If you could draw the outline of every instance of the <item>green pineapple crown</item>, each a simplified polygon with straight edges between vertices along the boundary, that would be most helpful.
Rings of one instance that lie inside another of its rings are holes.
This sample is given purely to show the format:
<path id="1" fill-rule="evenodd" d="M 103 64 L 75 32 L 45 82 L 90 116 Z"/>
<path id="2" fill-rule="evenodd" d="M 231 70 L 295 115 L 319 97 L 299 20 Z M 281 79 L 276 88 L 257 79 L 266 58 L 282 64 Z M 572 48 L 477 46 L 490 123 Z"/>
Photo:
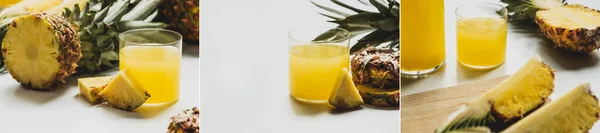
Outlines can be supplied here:
<path id="1" fill-rule="evenodd" d="M 118 62 L 118 35 L 125 31 L 144 28 L 165 28 L 169 26 L 163 23 L 153 22 L 154 18 L 158 15 L 158 11 L 157 7 L 161 0 L 89 0 L 82 10 L 78 4 L 71 9 L 66 8 L 62 15 L 65 19 L 71 23 L 77 28 L 83 56 L 81 60 L 79 60 L 77 73 L 82 74 L 92 74 L 116 67 Z M 0 38 L 3 38 L 7 30 L 8 24 L 18 16 L 5 17 L 0 22 Z M 3 59 L 0 54 L 0 72 L 5 70 Z"/>
<path id="2" fill-rule="evenodd" d="M 369 3 L 358 0 L 362 4 L 372 7 L 374 7 L 380 12 L 372 12 L 353 7 L 338 0 L 330 0 L 335 4 L 355 12 L 354 14 L 349 14 L 335 9 L 320 5 L 312 1 L 311 2 L 316 6 L 335 15 L 331 15 L 320 13 L 319 14 L 332 19 L 330 22 L 338 24 L 338 27 L 349 31 L 354 35 L 370 31 L 370 33 L 358 40 L 358 42 L 351 47 L 350 52 L 354 53 L 368 47 L 382 47 L 399 50 L 399 18 L 400 14 L 399 7 L 399 2 L 395 0 L 369 0 Z M 322 40 L 323 36 L 330 36 L 338 33 L 333 32 L 325 32 L 314 40 Z"/>

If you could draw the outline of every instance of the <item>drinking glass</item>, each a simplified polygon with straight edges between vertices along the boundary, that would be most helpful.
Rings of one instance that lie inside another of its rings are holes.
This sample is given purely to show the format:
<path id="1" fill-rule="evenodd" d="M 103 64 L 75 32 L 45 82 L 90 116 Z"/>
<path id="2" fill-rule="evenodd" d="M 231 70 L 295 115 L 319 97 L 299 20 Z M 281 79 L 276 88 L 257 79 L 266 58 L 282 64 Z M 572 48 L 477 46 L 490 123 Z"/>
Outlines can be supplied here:
<path id="1" fill-rule="evenodd" d="M 327 27 L 308 27 L 293 30 L 289 32 L 289 78 L 290 96 L 298 100 L 306 102 L 325 102 L 329 97 L 330 92 L 332 91 L 338 75 L 342 68 L 349 68 L 349 64 L 350 58 L 349 53 L 350 33 L 344 29 Z M 323 37 L 323 33 L 330 33 Z"/>
<path id="2" fill-rule="evenodd" d="M 500 5 L 492 3 L 480 2 L 472 3 L 459 6 L 456 10 L 457 20 L 457 29 L 456 27 L 457 35 L 457 57 L 458 61 L 465 66 L 478 69 L 484 69 L 493 68 L 501 65 L 505 62 L 507 30 L 507 9 Z"/>
<path id="3" fill-rule="evenodd" d="M 140 83 L 143 88 L 147 89 L 151 97 L 144 103 L 150 105 L 154 104 L 159 105 L 175 102 L 179 99 L 180 75 L 182 36 L 178 33 L 173 31 L 161 29 L 140 29 L 138 30 L 133 30 L 122 33 L 119 35 L 120 43 L 120 71 L 126 71 L 133 78 Z"/>

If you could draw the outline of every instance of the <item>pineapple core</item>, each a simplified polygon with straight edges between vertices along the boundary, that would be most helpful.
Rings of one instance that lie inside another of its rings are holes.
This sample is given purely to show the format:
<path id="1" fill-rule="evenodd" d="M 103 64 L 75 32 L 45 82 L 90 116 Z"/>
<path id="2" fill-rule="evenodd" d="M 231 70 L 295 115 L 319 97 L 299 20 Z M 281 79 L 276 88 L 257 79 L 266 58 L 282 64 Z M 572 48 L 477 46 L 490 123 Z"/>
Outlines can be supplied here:
<path id="1" fill-rule="evenodd" d="M 583 28 L 588 29 L 594 29 L 600 25 L 600 13 L 583 8 L 575 6 L 569 6 L 565 7 L 561 7 L 538 11 L 536 14 L 539 18 L 543 18 L 547 24 L 554 26 L 569 29 Z"/>
<path id="2" fill-rule="evenodd" d="M 23 84 L 29 84 L 35 88 L 42 88 L 54 83 L 60 68 L 60 63 L 58 59 L 59 55 L 59 42 L 55 35 L 55 32 L 48 22 L 36 17 L 32 18 L 29 18 L 34 16 L 27 16 L 24 18 L 16 19 L 10 26 L 10 30 L 8 30 L 3 40 L 2 47 L 4 60 L 7 68 L 10 72 L 12 76 Z"/>

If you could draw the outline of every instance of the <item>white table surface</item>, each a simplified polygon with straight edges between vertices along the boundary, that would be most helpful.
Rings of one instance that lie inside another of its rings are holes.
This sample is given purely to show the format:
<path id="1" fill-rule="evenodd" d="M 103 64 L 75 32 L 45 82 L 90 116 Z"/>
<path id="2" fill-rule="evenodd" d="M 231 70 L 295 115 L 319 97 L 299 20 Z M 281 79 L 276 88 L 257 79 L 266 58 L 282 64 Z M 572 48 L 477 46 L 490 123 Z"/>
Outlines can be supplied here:
<path id="1" fill-rule="evenodd" d="M 0 76 L 0 132 L 37 133 L 166 133 L 169 122 L 169 118 L 181 110 L 188 109 L 199 105 L 199 49 L 199 45 L 184 46 L 182 62 L 181 85 L 181 90 L 180 100 L 176 103 L 170 106 L 161 108 L 143 106 L 139 108 L 134 112 L 128 112 L 114 109 L 106 105 L 99 105 L 93 106 L 78 95 L 77 81 L 76 77 L 71 77 L 67 79 L 67 83 L 59 85 L 55 90 L 44 92 L 23 89 L 9 74 Z M 116 71 L 102 73 L 101 75 L 115 75 Z"/>
<path id="2" fill-rule="evenodd" d="M 534 29 L 526 30 L 522 30 L 515 25 L 509 25 L 506 61 L 501 67 L 492 70 L 484 71 L 479 71 L 466 68 L 456 62 L 456 35 L 455 16 L 454 9 L 460 5 L 468 2 L 479 1 L 486 1 L 495 2 L 499 0 L 446 0 L 445 6 L 446 24 L 446 65 L 438 71 L 425 78 L 413 80 L 402 79 L 401 87 L 402 95 L 408 95 L 441 88 L 453 86 L 478 80 L 487 79 L 512 74 L 525 64 L 528 59 L 537 54 L 541 56 L 544 61 L 556 71 L 555 84 L 555 88 L 554 92 L 550 97 L 554 99 L 564 94 L 581 83 L 589 81 L 593 91 L 600 95 L 600 67 L 599 60 L 600 52 L 596 51 L 588 55 L 577 55 L 564 50 L 554 48 L 552 42 L 547 40 Z M 582 4 L 595 9 L 600 9 L 600 1 L 588 0 L 566 0 L 571 4 Z M 600 132 L 600 124 L 596 123 L 594 128 L 589 132 Z"/>
<path id="3" fill-rule="evenodd" d="M 382 110 L 370 108 L 344 113 L 331 113 L 327 107 L 321 106 L 309 106 L 293 102 L 288 95 L 288 39 L 287 34 L 291 29 L 309 26 L 336 26 L 326 23 L 328 19 L 317 14 L 318 9 L 307 0 L 241 0 L 237 1 L 213 0 L 201 0 L 201 50 L 202 60 L 201 79 L 202 83 L 201 106 L 201 132 L 206 133 L 364 133 L 368 132 L 377 133 L 399 133 L 399 110 Z M 317 2 L 329 5 L 326 0 L 318 0 Z"/>

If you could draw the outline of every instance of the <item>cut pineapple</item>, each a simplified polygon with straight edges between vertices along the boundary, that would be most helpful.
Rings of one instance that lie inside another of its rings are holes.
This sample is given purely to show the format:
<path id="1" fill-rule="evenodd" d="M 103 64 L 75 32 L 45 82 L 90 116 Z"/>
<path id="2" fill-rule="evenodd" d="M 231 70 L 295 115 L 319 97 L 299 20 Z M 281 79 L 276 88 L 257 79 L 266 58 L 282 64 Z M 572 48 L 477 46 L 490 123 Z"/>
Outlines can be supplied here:
<path id="1" fill-rule="evenodd" d="M 600 108 L 597 98 L 591 92 L 589 83 L 583 83 L 558 99 L 555 100 L 549 104 L 542 107 L 508 128 L 502 132 L 509 133 L 580 133 L 589 132 L 593 125 L 598 120 Z"/>
<path id="2" fill-rule="evenodd" d="M 100 94 L 101 97 L 110 105 L 115 108 L 127 111 L 131 111 L 141 106 L 150 96 L 147 90 L 143 88 L 140 84 L 140 82 L 128 75 L 127 70 L 123 70 L 116 75 L 116 76 Z"/>
<path id="3" fill-rule="evenodd" d="M 513 75 L 503 81 L 477 98 L 467 103 L 460 109 L 453 113 L 449 118 L 436 132 L 450 132 L 472 127 L 485 126 L 490 126 L 491 130 L 495 132 L 502 130 L 507 127 L 490 125 L 507 125 L 521 118 L 543 105 L 553 91 L 554 87 L 554 72 L 550 67 L 543 63 L 539 56 L 536 56 L 531 59 Z"/>
<path id="4" fill-rule="evenodd" d="M 18 18 L 11 23 L 2 42 L 2 53 L 6 67 L 14 79 L 15 79 L 25 87 L 31 89 L 50 89 L 59 82 L 63 81 L 67 77 L 75 72 L 77 67 L 77 63 L 82 56 L 77 34 L 72 25 L 61 17 L 57 15 L 47 15 L 43 13 L 24 15 Z"/>
<path id="5" fill-rule="evenodd" d="M 350 109 L 358 107 L 364 103 L 356 87 L 355 86 L 350 73 L 347 68 L 342 68 L 336 82 L 337 84 L 331 93 L 329 100 L 329 103 L 335 107 L 341 109 Z"/>
<path id="6" fill-rule="evenodd" d="M 536 20 L 541 32 L 556 44 L 557 46 L 578 52 L 583 52 L 588 53 L 600 48 L 600 36 L 599 32 L 600 26 L 600 11 L 592 9 L 579 5 L 569 5 L 563 7 L 555 8 L 548 10 L 542 10 L 537 12 Z"/>
<path id="7" fill-rule="evenodd" d="M 97 104 L 103 102 L 103 100 L 99 95 L 102 90 L 106 87 L 113 77 L 100 77 L 86 78 L 82 78 L 78 79 L 78 83 L 80 92 L 80 95 L 83 97 L 92 104 Z"/>
<path id="8" fill-rule="evenodd" d="M 563 0 L 503 0 L 501 1 L 508 4 L 507 8 L 510 14 L 509 19 L 513 22 L 535 22 L 540 30 L 548 39 L 552 40 L 556 47 L 564 48 L 575 52 L 588 53 L 600 48 L 600 11 L 576 4 L 569 5 Z"/>

